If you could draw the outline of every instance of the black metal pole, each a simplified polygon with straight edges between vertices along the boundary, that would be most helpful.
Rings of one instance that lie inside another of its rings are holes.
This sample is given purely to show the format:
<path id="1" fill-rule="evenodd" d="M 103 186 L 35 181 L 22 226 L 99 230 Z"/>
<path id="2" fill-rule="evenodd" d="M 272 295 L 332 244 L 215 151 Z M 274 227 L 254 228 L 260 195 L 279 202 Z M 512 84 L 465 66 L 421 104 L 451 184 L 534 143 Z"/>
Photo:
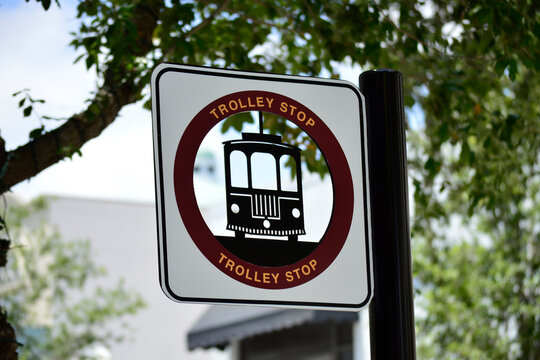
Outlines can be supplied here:
<path id="1" fill-rule="evenodd" d="M 381 360 L 414 360 L 416 355 L 409 225 L 406 154 L 404 114 L 401 73 L 393 70 L 374 70 L 365 72 L 360 75 L 360 91 L 365 95 L 368 137 L 369 170 L 373 244 L 374 282 L 374 295 L 370 307 L 371 358 Z"/>

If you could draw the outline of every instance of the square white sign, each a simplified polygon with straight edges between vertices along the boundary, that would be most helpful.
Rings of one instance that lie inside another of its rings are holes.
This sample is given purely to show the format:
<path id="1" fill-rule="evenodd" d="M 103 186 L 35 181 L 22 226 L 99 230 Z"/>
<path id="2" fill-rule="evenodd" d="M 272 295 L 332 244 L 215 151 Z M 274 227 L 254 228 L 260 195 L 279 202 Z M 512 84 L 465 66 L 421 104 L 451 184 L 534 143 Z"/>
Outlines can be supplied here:
<path id="1" fill-rule="evenodd" d="M 373 294 L 366 127 L 363 96 L 354 85 L 346 81 L 239 71 L 162 63 L 154 71 L 152 77 L 152 106 L 161 287 L 167 296 L 176 301 L 215 303 L 233 303 L 341 310 L 359 310 L 368 304 Z"/>

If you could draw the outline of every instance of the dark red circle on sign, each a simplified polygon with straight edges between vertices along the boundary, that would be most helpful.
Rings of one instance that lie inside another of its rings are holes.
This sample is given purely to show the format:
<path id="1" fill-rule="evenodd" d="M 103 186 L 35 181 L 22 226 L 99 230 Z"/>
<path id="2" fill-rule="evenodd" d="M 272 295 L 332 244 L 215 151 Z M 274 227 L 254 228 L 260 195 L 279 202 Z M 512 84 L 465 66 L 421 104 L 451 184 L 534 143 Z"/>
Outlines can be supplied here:
<path id="1" fill-rule="evenodd" d="M 298 286 L 311 280 L 326 270 L 339 254 L 347 238 L 352 221 L 354 197 L 352 178 L 347 160 L 339 143 L 331 131 L 314 112 L 295 100 L 280 94 L 264 91 L 243 91 L 230 94 L 217 99 L 206 106 L 195 116 L 185 129 L 178 145 L 174 165 L 174 186 L 177 205 L 185 227 L 194 243 L 210 262 L 227 275 L 247 285 L 268 289 L 283 289 Z M 333 181 L 334 201 L 330 222 L 326 232 L 318 247 L 310 254 L 303 259 L 293 264 L 277 267 L 269 267 L 252 264 L 236 256 L 219 243 L 208 227 L 199 210 L 193 184 L 193 173 L 196 154 L 207 133 L 218 123 L 229 116 L 246 111 L 261 111 L 273 113 L 282 116 L 304 130 L 315 142 L 325 157 Z M 219 106 L 234 101 L 250 104 L 250 108 L 237 106 L 235 110 L 228 107 L 226 112 L 219 111 Z M 287 110 L 294 106 L 296 114 L 301 111 L 305 114 L 302 121 L 296 116 L 282 112 L 279 106 L 283 103 L 288 104 Z M 268 102 L 256 102 L 257 97 L 274 99 L 268 108 Z M 313 119 L 314 125 L 306 125 L 309 118 Z"/>

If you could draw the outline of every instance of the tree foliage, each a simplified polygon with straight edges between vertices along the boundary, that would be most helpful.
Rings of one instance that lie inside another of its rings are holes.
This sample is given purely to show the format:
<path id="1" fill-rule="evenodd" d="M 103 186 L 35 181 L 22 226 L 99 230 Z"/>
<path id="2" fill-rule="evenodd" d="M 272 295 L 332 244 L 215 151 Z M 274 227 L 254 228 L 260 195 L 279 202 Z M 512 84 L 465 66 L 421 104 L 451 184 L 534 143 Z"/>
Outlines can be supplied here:
<path id="1" fill-rule="evenodd" d="M 1 298 L 0 303 L 7 313 L 8 318 L 14 327 L 18 337 L 20 359 L 85 359 L 84 351 L 95 345 L 106 346 L 122 341 L 125 334 L 112 331 L 104 325 L 135 313 L 144 306 L 144 302 L 140 296 L 127 289 L 121 280 L 114 288 L 95 287 L 92 291 L 87 287 L 89 282 L 105 275 L 105 270 L 93 263 L 90 242 L 81 240 L 63 241 L 56 230 L 39 217 L 39 212 L 46 208 L 46 202 L 42 199 L 38 199 L 27 205 L 11 206 L 8 219 L 11 235 L 17 240 L 9 263 L 2 275 Z"/>
<path id="2" fill-rule="evenodd" d="M 419 351 L 424 358 L 540 359 L 540 309 L 535 305 L 540 294 L 539 164 L 540 128 L 538 99 L 540 95 L 540 4 L 532 0 L 503 1 L 424 0 L 420 1 L 359 0 L 225 0 L 221 1 L 87 0 L 78 4 L 79 30 L 73 34 L 72 46 L 83 51 L 80 61 L 98 74 L 99 82 L 86 110 L 70 117 L 57 129 L 34 136 L 29 143 L 11 151 L 0 151 L 1 189 L 5 191 L 18 182 L 31 177 L 78 149 L 110 124 L 125 105 L 138 101 L 148 102 L 147 86 L 153 66 L 164 61 L 272 72 L 338 77 L 337 63 L 345 61 L 366 68 L 395 68 L 404 74 L 406 107 L 420 106 L 424 123 L 408 130 L 409 172 L 414 202 L 412 233 L 415 278 L 419 282 L 417 303 L 421 305 L 418 318 Z"/>

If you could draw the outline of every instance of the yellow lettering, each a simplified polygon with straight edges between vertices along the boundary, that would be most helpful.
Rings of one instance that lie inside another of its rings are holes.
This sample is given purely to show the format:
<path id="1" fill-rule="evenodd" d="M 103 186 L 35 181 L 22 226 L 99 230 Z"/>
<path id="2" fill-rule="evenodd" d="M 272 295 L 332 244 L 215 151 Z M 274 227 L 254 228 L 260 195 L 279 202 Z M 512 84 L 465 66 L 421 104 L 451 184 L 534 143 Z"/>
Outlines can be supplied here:
<path id="1" fill-rule="evenodd" d="M 221 264 L 223 260 L 227 258 L 226 255 L 225 255 L 222 253 L 220 253 L 220 258 L 218 262 L 219 263 Z"/>
<path id="2" fill-rule="evenodd" d="M 315 125 L 315 121 L 310 117 L 306 123 L 306 125 L 311 126 Z"/>
<path id="3" fill-rule="evenodd" d="M 291 271 L 287 271 L 285 274 L 287 282 L 292 282 L 294 279 L 293 275 L 292 277 L 292 273 Z"/>
<path id="4" fill-rule="evenodd" d="M 264 103 L 263 99 L 264 101 L 263 97 L 256 97 L 256 101 L 257 107 L 264 107 Z"/>
<path id="5" fill-rule="evenodd" d="M 268 108 L 271 108 L 272 106 L 272 104 L 274 100 L 273 98 L 266 98 L 266 100 L 268 104 Z"/>
<path id="6" fill-rule="evenodd" d="M 286 113 L 287 111 L 287 103 L 283 102 L 281 102 L 280 107 L 280 111 Z"/>
<path id="7" fill-rule="evenodd" d="M 215 108 L 211 110 L 210 113 L 210 114 L 214 115 L 217 120 L 219 118 L 217 114 L 216 115 L 216 110 Z"/>
<path id="8" fill-rule="evenodd" d="M 303 111 L 299 111 L 297 114 L 297 119 L 301 122 L 305 121 L 306 115 Z"/>
<path id="9" fill-rule="evenodd" d="M 256 270 L 251 269 L 249 266 L 244 266 L 240 264 L 236 264 L 233 260 L 229 259 L 224 253 L 220 252 L 218 263 L 223 265 L 225 269 L 236 274 L 237 275 L 253 282 L 269 284 L 271 283 L 278 284 L 279 282 L 280 272 L 262 272 L 260 273 Z M 300 279 L 299 268 L 285 273 L 288 282 L 295 281 L 294 274 Z M 302 272 L 307 275 L 312 271 L 308 266 L 307 272 L 302 268 Z M 313 270 L 316 264 L 315 260 L 311 260 L 310 265 Z"/>
<path id="10" fill-rule="evenodd" d="M 289 105 L 291 109 L 291 110 L 290 114 L 293 115 L 294 115 L 294 111 L 296 110 L 296 107 L 292 105 Z"/>
<path id="11" fill-rule="evenodd" d="M 225 104 L 220 104 L 218 107 L 218 108 L 220 111 L 221 115 L 225 115 L 224 114 L 229 112 Z"/>
<path id="12" fill-rule="evenodd" d="M 245 270 L 243 266 L 241 265 L 237 265 L 235 269 L 235 271 L 238 276 L 242 276 L 244 274 Z M 249 269 L 248 270 L 249 272 Z"/>
<path id="13" fill-rule="evenodd" d="M 311 259 L 313 260 L 310 260 L 309 264 L 313 270 L 314 271 L 315 271 L 315 267 L 317 264 L 316 260 L 315 259 Z"/>
<path id="14" fill-rule="evenodd" d="M 229 108 L 233 111 L 234 111 L 238 109 L 238 103 L 234 100 L 230 100 L 229 103 Z"/>

